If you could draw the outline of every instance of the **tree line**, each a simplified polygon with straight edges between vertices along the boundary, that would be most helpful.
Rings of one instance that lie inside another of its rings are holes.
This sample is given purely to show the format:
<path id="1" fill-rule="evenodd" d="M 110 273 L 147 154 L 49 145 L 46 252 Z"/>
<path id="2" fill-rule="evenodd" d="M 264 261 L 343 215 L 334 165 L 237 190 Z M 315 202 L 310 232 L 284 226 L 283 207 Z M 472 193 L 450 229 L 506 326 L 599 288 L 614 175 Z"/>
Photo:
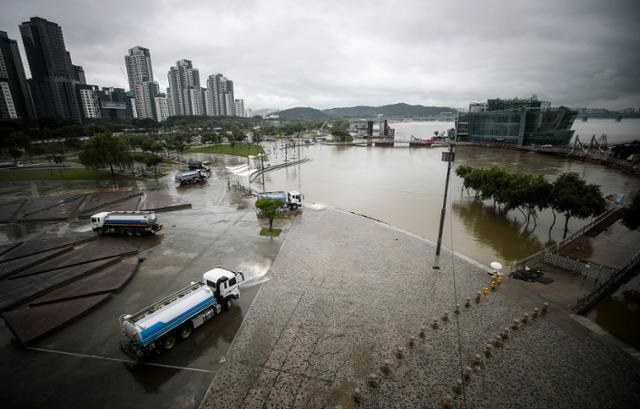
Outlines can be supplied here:
<path id="1" fill-rule="evenodd" d="M 478 168 L 465 165 L 461 165 L 456 170 L 456 174 L 463 179 L 463 189 L 473 190 L 477 199 L 484 200 L 492 199 L 495 207 L 500 208 L 504 211 L 517 210 L 521 212 L 525 218 L 527 225 L 533 220 L 534 226 L 537 222 L 537 212 L 549 208 L 553 214 L 553 222 L 549 230 L 549 236 L 556 222 L 556 213 L 562 214 L 565 218 L 564 229 L 564 238 L 568 231 L 568 222 L 571 217 L 586 218 L 599 215 L 606 210 L 606 202 L 598 185 L 589 184 L 576 173 L 570 172 L 563 173 L 553 182 L 547 181 L 543 176 L 520 172 L 511 172 L 498 167 Z"/>

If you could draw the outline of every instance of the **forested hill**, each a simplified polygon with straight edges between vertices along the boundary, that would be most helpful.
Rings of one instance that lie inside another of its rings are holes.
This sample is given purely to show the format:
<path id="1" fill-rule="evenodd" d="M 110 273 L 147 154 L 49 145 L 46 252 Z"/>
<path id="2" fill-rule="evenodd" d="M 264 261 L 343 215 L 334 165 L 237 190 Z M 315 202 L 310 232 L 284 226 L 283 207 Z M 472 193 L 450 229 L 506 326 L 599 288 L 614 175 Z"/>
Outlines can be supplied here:
<path id="1" fill-rule="evenodd" d="M 282 120 L 293 120 L 314 119 L 318 119 L 327 118 L 327 114 L 326 114 L 319 110 L 313 108 L 307 107 L 298 107 L 294 108 L 288 109 L 278 112 L 279 118 Z"/>
<path id="2" fill-rule="evenodd" d="M 443 115 L 454 115 L 458 112 L 455 108 L 415 105 L 411 105 L 403 103 L 396 103 L 398 104 L 386 105 L 377 107 L 371 106 L 362 106 L 335 108 L 323 110 L 323 112 L 332 117 L 344 117 L 367 118 L 372 118 L 381 115 L 388 118 L 396 118 L 400 117 L 407 118 L 435 117 Z"/>

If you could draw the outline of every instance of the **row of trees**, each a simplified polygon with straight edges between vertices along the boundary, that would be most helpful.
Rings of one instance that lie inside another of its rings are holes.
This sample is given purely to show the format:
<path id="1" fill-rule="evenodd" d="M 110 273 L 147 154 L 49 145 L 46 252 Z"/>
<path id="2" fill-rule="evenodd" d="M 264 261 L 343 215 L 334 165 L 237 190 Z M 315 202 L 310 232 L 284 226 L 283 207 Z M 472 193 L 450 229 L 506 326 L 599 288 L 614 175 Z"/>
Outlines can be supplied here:
<path id="1" fill-rule="evenodd" d="M 456 174 L 463 178 L 463 189 L 473 190 L 479 200 L 493 199 L 494 206 L 506 211 L 518 209 L 525 217 L 527 225 L 533 220 L 537 224 L 537 212 L 549 208 L 553 214 L 553 222 L 549 231 L 549 236 L 556 222 L 556 212 L 565 216 L 564 231 L 565 238 L 568 230 L 568 222 L 571 217 L 584 218 L 598 215 L 606 210 L 606 203 L 598 185 L 588 184 L 576 173 L 569 172 L 561 174 L 554 182 L 547 181 L 543 176 L 519 172 L 510 172 L 498 167 L 484 168 L 476 168 L 464 164 L 456 169 Z"/>

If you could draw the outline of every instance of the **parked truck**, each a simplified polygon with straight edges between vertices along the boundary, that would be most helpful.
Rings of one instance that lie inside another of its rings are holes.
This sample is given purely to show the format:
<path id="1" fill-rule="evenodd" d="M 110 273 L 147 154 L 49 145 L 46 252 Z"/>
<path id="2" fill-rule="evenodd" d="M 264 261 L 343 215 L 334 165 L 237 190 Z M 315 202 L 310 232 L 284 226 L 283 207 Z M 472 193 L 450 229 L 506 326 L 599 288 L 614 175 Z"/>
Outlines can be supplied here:
<path id="1" fill-rule="evenodd" d="M 190 170 L 195 170 L 202 169 L 206 171 L 207 172 L 211 172 L 211 163 L 212 162 L 208 161 L 191 160 L 188 162 L 188 166 Z"/>
<path id="2" fill-rule="evenodd" d="M 162 225 L 158 223 L 157 218 L 154 212 L 142 211 L 115 211 L 113 212 L 102 212 L 92 215 L 90 220 L 93 231 L 99 234 L 116 234 L 132 236 L 138 236 L 150 234 L 155 234 L 162 229 Z"/>
<path id="3" fill-rule="evenodd" d="M 137 360 L 146 359 L 156 353 L 172 349 L 175 345 L 177 340 L 189 338 L 193 331 L 224 310 L 228 310 L 232 307 L 233 301 L 239 299 L 239 285 L 244 279 L 243 272 L 235 272 L 221 267 L 217 267 L 204 273 L 201 282 L 193 282 L 188 286 L 146 307 L 134 314 L 120 316 L 119 320 L 121 331 L 126 340 L 121 345 L 121 350 L 131 357 Z"/>
<path id="4" fill-rule="evenodd" d="M 257 197 L 269 197 L 273 199 L 279 200 L 283 203 L 281 207 L 282 210 L 296 210 L 297 208 L 302 206 L 302 200 L 304 196 L 300 192 L 296 191 L 284 192 L 286 191 L 273 191 L 271 192 L 267 192 L 259 193 Z"/>
<path id="5" fill-rule="evenodd" d="M 207 172 L 202 169 L 198 169 L 198 170 L 183 172 L 177 175 L 176 176 L 176 182 L 182 186 L 183 185 L 197 183 L 204 183 L 208 178 Z"/>

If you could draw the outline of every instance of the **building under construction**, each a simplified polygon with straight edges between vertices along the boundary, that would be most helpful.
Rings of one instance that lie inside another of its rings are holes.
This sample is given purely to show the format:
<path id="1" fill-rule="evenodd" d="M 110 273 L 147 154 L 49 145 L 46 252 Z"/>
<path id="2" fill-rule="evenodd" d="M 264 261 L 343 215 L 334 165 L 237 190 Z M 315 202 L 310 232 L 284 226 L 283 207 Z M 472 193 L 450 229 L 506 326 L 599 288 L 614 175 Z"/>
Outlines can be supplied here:
<path id="1" fill-rule="evenodd" d="M 458 141 L 495 144 L 522 145 L 561 145 L 569 143 L 573 135 L 571 128 L 578 112 L 563 106 L 557 107 L 551 107 L 549 102 L 538 100 L 535 96 L 527 99 L 490 99 L 485 103 L 471 103 L 468 112 L 460 112 L 456 120 L 456 137 Z"/>

